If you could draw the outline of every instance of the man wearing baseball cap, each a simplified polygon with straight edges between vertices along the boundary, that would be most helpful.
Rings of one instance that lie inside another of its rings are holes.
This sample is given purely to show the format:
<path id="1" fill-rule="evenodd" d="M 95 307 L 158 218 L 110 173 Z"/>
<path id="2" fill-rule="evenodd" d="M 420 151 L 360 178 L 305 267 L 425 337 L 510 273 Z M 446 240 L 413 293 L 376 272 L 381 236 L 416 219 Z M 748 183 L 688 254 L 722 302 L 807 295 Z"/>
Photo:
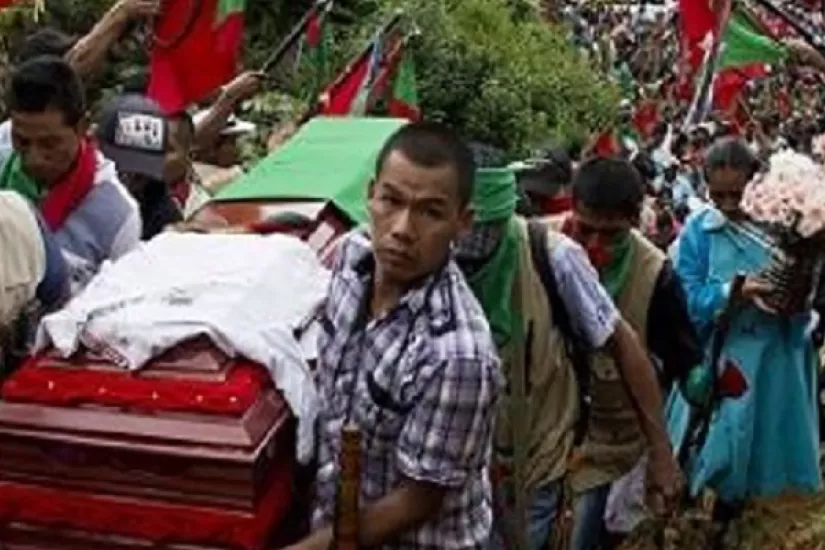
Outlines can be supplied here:
<path id="1" fill-rule="evenodd" d="M 167 226 L 182 220 L 181 213 L 171 197 L 168 184 L 165 180 L 166 167 L 172 148 L 170 128 L 168 118 L 154 101 L 144 96 L 132 94 L 119 97 L 110 102 L 104 109 L 98 123 L 96 134 L 100 149 L 105 156 L 114 162 L 120 178 L 138 202 L 143 223 L 142 238 L 147 241 L 162 231 Z"/>

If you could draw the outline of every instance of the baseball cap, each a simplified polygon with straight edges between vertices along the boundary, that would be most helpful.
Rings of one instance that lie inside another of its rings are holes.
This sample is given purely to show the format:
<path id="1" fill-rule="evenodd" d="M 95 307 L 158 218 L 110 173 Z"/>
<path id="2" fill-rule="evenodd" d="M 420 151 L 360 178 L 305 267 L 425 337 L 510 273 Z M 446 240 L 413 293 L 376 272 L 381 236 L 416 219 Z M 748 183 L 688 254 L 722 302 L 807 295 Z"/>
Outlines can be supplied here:
<path id="1" fill-rule="evenodd" d="M 168 120 L 158 104 L 147 97 L 140 95 L 124 95 L 113 100 L 104 108 L 99 120 L 96 132 L 99 147 L 103 155 L 114 162 L 119 172 L 143 175 L 158 180 L 163 179 L 165 153 L 168 140 Z"/>

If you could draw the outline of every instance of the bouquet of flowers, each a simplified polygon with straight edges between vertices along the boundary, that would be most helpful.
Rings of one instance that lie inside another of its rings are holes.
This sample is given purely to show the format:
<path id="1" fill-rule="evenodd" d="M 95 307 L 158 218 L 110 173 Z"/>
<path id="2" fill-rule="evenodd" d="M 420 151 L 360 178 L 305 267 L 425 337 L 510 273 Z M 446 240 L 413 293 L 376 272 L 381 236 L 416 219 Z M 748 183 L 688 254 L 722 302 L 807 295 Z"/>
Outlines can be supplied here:
<path id="1" fill-rule="evenodd" d="M 742 210 L 754 221 L 766 226 L 771 237 L 773 262 L 764 275 L 777 289 L 776 295 L 771 304 L 776 310 L 785 313 L 792 313 L 803 310 L 809 305 L 814 286 L 819 279 L 822 264 L 821 237 L 825 236 L 825 169 L 807 156 L 791 151 L 783 151 L 771 157 L 769 171 L 750 182 L 746 188 L 741 205 Z"/>
<path id="2" fill-rule="evenodd" d="M 746 188 L 741 205 L 742 209 L 755 221 L 765 223 L 775 230 L 787 233 L 787 237 L 797 237 L 801 239 L 809 239 L 825 230 L 825 170 L 807 156 L 790 151 L 784 151 L 773 156 L 770 161 L 770 170 L 762 176 L 754 179 Z"/>

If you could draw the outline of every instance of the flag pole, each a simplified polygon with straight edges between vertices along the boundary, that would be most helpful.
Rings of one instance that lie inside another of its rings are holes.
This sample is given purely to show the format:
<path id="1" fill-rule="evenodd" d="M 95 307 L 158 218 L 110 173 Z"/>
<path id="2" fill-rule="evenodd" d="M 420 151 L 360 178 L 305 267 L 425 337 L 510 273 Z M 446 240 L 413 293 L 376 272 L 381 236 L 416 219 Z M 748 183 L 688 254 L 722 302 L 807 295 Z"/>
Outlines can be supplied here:
<path id="1" fill-rule="evenodd" d="M 706 49 L 702 65 L 702 72 L 690 108 L 683 124 L 684 131 L 703 122 L 712 106 L 713 98 L 713 89 L 715 76 L 719 63 L 724 31 L 732 14 L 732 0 L 722 0 L 716 12 L 718 20 L 712 32 L 705 38 L 711 42 L 706 44 Z"/>
<path id="2" fill-rule="evenodd" d="M 319 0 L 302 18 L 301 20 L 281 42 L 278 47 L 265 62 L 260 70 L 261 73 L 268 73 L 281 62 L 294 45 L 302 36 L 313 17 L 317 14 L 329 13 L 333 6 L 333 0 Z"/>

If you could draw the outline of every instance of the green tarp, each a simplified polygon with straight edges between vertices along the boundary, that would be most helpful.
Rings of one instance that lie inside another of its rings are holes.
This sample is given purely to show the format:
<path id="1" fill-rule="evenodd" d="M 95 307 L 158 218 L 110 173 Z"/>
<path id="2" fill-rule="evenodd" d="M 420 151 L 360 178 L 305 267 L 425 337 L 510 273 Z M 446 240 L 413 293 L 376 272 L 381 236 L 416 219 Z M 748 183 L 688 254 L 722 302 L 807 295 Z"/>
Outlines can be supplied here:
<path id="1" fill-rule="evenodd" d="M 374 173 L 376 158 L 383 144 L 395 130 L 408 122 L 404 120 L 381 118 L 331 118 L 319 117 L 308 122 L 282 147 L 264 159 L 244 176 L 218 193 L 214 200 L 221 201 L 329 200 L 358 223 L 367 221 L 366 202 L 366 188 Z"/>

